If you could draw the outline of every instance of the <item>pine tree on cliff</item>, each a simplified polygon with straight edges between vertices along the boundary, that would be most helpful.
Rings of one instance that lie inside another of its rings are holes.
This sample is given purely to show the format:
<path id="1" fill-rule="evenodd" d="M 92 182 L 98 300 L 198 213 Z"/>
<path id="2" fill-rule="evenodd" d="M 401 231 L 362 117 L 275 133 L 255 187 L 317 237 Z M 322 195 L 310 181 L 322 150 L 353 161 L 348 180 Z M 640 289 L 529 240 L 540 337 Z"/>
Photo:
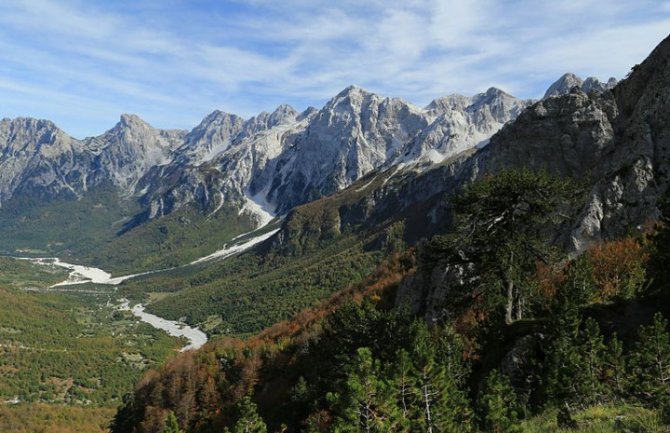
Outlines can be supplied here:
<path id="1" fill-rule="evenodd" d="M 568 183 L 543 173 L 536 173 L 526 170 L 517 171 L 509 170 L 474 182 L 466 187 L 461 195 L 454 200 L 455 218 L 455 232 L 441 240 L 449 258 L 450 264 L 458 265 L 472 273 L 473 278 L 465 278 L 466 285 L 476 292 L 482 292 L 490 307 L 502 306 L 506 323 L 521 319 L 528 308 L 531 281 L 535 273 L 537 261 L 547 262 L 550 258 L 552 251 L 546 232 L 549 227 L 561 223 L 565 218 L 560 211 L 562 206 L 568 203 L 572 193 Z"/>

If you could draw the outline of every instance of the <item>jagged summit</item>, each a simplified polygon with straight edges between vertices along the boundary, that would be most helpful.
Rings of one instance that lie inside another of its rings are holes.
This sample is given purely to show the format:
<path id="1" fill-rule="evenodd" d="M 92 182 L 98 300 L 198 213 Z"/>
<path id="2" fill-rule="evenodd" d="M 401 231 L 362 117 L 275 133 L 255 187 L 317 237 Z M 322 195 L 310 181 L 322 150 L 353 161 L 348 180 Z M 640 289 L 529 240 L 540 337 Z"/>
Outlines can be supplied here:
<path id="1" fill-rule="evenodd" d="M 350 84 L 352 85 L 347 86 L 336 95 L 335 98 L 341 97 L 352 94 L 371 94 L 372 92 L 367 91 L 367 90 L 360 86 L 355 84 Z"/>
<path id="2" fill-rule="evenodd" d="M 148 123 L 135 114 L 131 114 L 124 113 L 120 117 L 119 123 L 118 124 L 129 127 L 133 126 L 142 125 L 148 125 Z"/>
<path id="3" fill-rule="evenodd" d="M 554 97 L 569 93 L 573 87 L 581 87 L 583 80 L 574 74 L 569 72 L 563 75 L 555 82 L 548 88 L 543 97 L 543 99 Z"/>
<path id="4" fill-rule="evenodd" d="M 560 77 L 557 81 L 552 84 L 545 93 L 543 99 L 559 96 L 570 93 L 571 90 L 576 87 L 581 89 L 584 93 L 597 92 L 602 92 L 614 88 L 618 82 L 615 77 L 610 77 L 606 83 L 601 82 L 597 77 L 589 77 L 585 80 L 572 73 L 566 73 Z"/>

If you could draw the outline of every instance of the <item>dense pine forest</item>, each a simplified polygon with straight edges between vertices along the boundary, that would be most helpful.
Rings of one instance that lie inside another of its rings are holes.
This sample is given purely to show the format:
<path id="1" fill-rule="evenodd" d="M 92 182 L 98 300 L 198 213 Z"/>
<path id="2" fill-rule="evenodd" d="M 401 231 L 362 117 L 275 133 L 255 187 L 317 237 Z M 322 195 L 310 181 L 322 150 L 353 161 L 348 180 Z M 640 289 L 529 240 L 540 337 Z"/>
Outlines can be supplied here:
<path id="1" fill-rule="evenodd" d="M 414 247 L 391 253 L 369 277 L 296 316 L 244 341 L 227 336 L 213 341 L 202 350 L 179 355 L 161 369 L 147 373 L 119 410 L 111 426 L 114 433 L 149 432 L 515 432 L 574 431 L 593 432 L 663 432 L 670 423 L 670 291 L 667 285 L 667 260 L 670 249 L 670 205 L 662 205 L 662 216 L 622 238 L 595 244 L 577 254 L 563 248 L 562 229 L 582 188 L 578 183 L 541 173 L 524 170 L 503 172 L 471 183 L 449 204 L 454 217 L 444 232 Z M 430 284 L 448 295 L 409 304 L 412 292 L 425 292 Z"/>

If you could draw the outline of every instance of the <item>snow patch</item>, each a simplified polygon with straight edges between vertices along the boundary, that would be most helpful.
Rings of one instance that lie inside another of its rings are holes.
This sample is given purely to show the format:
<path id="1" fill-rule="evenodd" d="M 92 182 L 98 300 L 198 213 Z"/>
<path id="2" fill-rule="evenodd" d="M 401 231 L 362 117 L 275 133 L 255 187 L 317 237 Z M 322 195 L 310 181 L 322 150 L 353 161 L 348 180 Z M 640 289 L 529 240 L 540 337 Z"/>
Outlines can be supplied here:
<path id="1" fill-rule="evenodd" d="M 67 280 L 54 284 L 50 288 L 90 283 L 105 285 L 118 285 L 127 280 L 133 278 L 140 276 L 147 275 L 172 269 L 167 269 L 155 270 L 121 276 L 112 278 L 112 274 L 99 268 L 72 264 L 62 261 L 58 258 L 33 258 L 17 257 L 14 259 L 22 260 L 26 260 L 40 265 L 61 267 L 70 270 L 70 273 Z"/>
<path id="2" fill-rule="evenodd" d="M 258 229 L 265 226 L 276 217 L 275 206 L 268 202 L 263 194 L 260 193 L 252 196 L 244 195 L 245 202 L 244 204 L 238 213 L 240 215 L 246 211 L 256 217 L 259 224 Z"/>

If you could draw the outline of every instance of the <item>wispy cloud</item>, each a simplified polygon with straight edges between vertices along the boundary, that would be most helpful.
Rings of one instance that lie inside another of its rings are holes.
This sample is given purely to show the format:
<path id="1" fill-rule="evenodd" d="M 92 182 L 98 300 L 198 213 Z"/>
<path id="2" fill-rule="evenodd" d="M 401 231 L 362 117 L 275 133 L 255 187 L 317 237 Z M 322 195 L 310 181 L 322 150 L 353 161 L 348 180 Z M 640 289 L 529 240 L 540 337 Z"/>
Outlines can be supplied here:
<path id="1" fill-rule="evenodd" d="M 583 75 L 623 77 L 633 64 L 639 63 L 670 30 L 670 3 L 653 0 L 569 0 L 557 2 L 474 0 L 381 0 L 328 2 L 320 0 L 254 0 L 225 2 L 161 0 L 146 0 L 113 2 L 73 0 L 7 0 L 0 3 L 0 99 L 4 108 L 0 116 L 30 115 L 50 118 L 76 136 L 96 134 L 112 126 L 120 112 L 136 112 L 157 126 L 190 128 L 209 111 L 217 108 L 248 116 L 286 102 L 300 108 L 321 103 L 352 82 L 386 95 L 403 97 L 420 105 L 449 92 L 474 93 L 495 85 L 523 97 L 538 97 L 553 80 L 567 70 Z"/>

